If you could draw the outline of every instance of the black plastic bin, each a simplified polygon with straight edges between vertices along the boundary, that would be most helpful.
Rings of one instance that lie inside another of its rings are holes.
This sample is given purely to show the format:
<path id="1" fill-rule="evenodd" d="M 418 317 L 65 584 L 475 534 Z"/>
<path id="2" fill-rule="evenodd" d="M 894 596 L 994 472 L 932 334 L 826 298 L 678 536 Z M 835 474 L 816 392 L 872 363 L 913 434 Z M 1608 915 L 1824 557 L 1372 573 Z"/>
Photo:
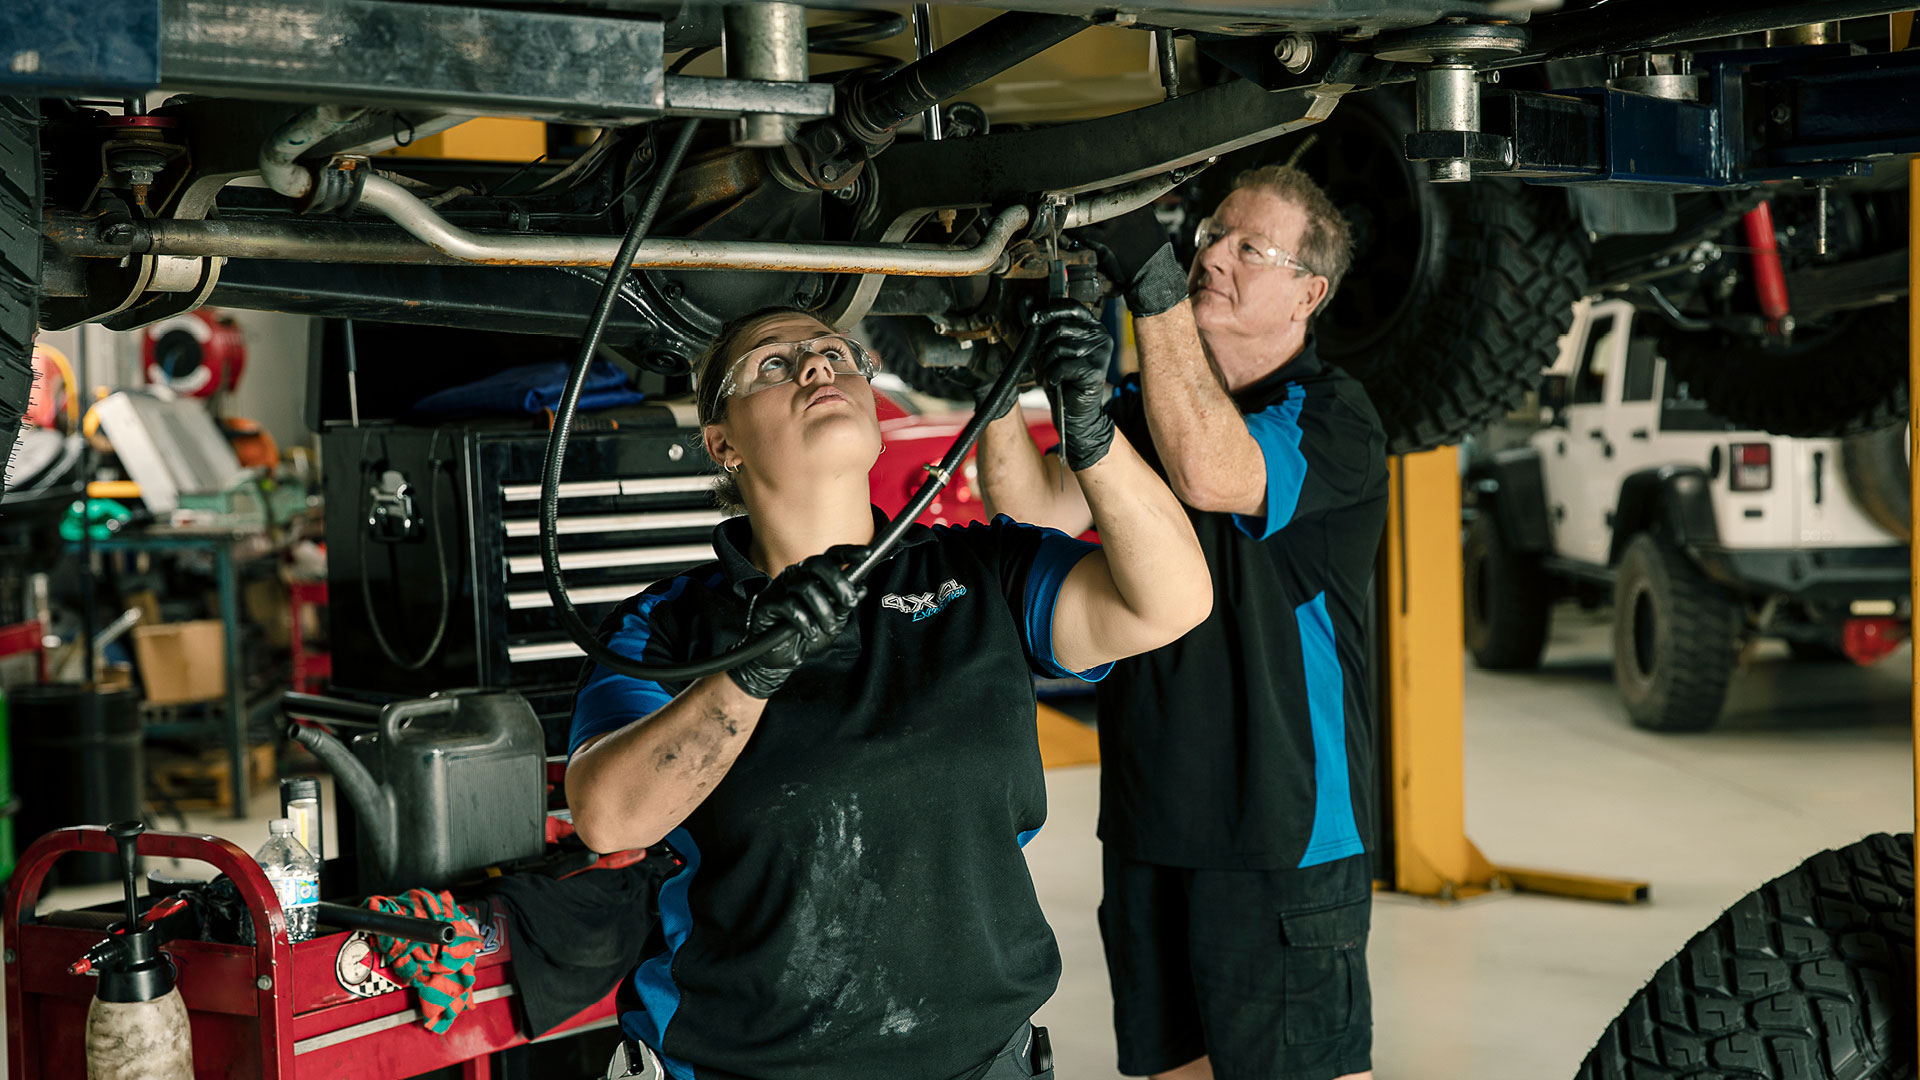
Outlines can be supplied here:
<path id="1" fill-rule="evenodd" d="M 98 691 L 74 685 L 18 686 L 7 693 L 16 795 L 19 800 L 16 843 L 22 850 L 41 835 L 61 827 L 143 818 L 145 806 L 145 776 L 138 696 L 132 689 Z M 52 870 L 60 885 L 91 884 L 116 881 L 121 876 L 116 855 L 76 854 L 62 858 Z"/>

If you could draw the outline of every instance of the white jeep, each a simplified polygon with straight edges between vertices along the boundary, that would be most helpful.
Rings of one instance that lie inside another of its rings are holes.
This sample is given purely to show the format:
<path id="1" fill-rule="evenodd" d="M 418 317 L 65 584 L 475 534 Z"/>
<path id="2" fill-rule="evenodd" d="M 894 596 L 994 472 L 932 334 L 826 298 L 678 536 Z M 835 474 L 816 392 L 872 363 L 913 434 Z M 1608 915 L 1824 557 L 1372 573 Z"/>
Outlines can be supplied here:
<path id="1" fill-rule="evenodd" d="M 1746 644 L 1759 637 L 1783 637 L 1797 656 L 1873 662 L 1898 646 L 1909 634 L 1906 432 L 1902 429 L 1852 439 L 1790 438 L 1739 429 L 1712 413 L 1670 374 L 1653 335 L 1635 332 L 1636 309 L 1625 300 L 1582 301 L 1542 390 L 1542 423 L 1522 444 L 1481 457 L 1468 468 L 1465 489 L 1465 619 L 1468 648 L 1483 669 L 1529 669 L 1540 661 L 1554 600 L 1570 595 L 1591 606 L 1613 600 L 1614 677 L 1635 725 L 1659 731 L 1703 730 L 1718 720 L 1732 671 Z"/>

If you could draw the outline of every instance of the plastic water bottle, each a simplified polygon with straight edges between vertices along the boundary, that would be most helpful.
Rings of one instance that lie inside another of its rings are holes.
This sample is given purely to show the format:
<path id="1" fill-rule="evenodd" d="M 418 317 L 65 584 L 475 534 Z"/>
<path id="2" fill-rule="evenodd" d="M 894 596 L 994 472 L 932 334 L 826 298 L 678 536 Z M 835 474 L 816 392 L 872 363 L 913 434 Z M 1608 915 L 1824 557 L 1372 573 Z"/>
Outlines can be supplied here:
<path id="1" fill-rule="evenodd" d="M 319 862 L 295 837 L 293 820 L 280 818 L 269 822 L 269 838 L 255 856 L 274 889 L 287 921 L 289 940 L 296 942 L 311 938 L 316 928 L 319 897 Z"/>

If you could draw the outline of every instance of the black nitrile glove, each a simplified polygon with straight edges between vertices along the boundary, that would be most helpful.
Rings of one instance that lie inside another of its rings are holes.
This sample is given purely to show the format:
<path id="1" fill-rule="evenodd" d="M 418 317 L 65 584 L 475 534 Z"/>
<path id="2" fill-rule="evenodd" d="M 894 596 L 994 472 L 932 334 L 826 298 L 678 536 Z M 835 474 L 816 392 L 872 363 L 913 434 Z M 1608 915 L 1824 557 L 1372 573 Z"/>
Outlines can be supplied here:
<path id="1" fill-rule="evenodd" d="M 865 558 L 865 548 L 837 546 L 822 554 L 812 556 L 783 571 L 751 602 L 747 622 L 749 639 L 770 628 L 791 628 L 798 633 L 759 658 L 729 669 L 730 678 L 748 695 L 765 700 L 777 692 L 794 671 L 826 650 L 844 629 L 868 590 L 847 579 L 847 568 Z"/>
<path id="2" fill-rule="evenodd" d="M 1121 288 L 1131 313 L 1141 317 L 1162 314 L 1188 297 L 1188 275 L 1175 256 L 1166 231 L 1149 205 L 1106 221 L 1074 230 L 1066 234 L 1095 252 L 1101 272 Z"/>
<path id="3" fill-rule="evenodd" d="M 1069 468 L 1078 471 L 1094 465 L 1108 453 L 1114 434 L 1114 425 L 1105 408 L 1110 392 L 1106 378 L 1114 343 L 1099 319 L 1087 307 L 1070 300 L 1054 300 L 1037 309 L 1031 317 L 1032 333 L 1041 335 L 1033 357 L 1040 381 L 1056 398 L 1062 413 L 1064 457 Z"/>

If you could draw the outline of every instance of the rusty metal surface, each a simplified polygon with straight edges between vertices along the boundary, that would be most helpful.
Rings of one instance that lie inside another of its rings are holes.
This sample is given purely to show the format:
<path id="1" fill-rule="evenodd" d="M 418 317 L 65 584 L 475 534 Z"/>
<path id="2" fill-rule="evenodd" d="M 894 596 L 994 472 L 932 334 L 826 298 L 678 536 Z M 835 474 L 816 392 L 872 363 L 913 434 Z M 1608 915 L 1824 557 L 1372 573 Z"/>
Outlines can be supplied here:
<path id="1" fill-rule="evenodd" d="M 389 0 L 161 0 L 162 86 L 167 89 L 275 100 L 450 108 L 480 114 L 592 123 L 655 117 L 664 111 L 663 32 L 660 22 L 566 12 L 406 3 Z"/>

